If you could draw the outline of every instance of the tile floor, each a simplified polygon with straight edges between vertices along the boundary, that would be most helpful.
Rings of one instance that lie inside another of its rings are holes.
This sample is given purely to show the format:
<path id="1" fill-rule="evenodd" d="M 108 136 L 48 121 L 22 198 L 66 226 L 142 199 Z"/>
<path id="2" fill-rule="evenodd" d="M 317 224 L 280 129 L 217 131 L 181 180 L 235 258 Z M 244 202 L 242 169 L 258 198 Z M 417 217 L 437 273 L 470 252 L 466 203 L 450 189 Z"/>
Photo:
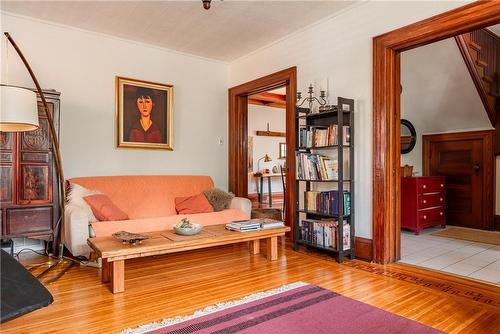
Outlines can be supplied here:
<path id="1" fill-rule="evenodd" d="M 400 262 L 441 271 L 469 277 L 493 283 L 500 284 L 500 246 L 463 240 L 453 239 L 430 235 L 430 233 L 440 230 L 440 227 L 424 229 L 418 236 L 412 232 L 403 230 L 401 234 L 401 258 Z"/>

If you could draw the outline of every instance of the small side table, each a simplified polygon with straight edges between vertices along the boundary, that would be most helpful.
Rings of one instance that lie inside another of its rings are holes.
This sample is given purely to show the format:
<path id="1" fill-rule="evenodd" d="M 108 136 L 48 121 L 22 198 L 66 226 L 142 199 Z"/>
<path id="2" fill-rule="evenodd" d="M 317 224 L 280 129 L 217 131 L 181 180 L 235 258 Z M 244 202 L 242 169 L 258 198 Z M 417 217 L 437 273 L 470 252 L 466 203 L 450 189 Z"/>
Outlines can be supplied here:
<path id="1" fill-rule="evenodd" d="M 273 177 L 279 177 L 283 176 L 279 173 L 256 173 L 255 172 L 254 177 L 259 178 L 259 181 L 260 187 L 258 187 L 258 199 L 259 203 L 262 203 L 263 199 L 263 192 L 264 194 L 263 188 L 264 178 L 267 178 L 268 188 L 268 199 L 269 207 L 273 206 L 272 205 L 272 182 L 271 182 Z"/>

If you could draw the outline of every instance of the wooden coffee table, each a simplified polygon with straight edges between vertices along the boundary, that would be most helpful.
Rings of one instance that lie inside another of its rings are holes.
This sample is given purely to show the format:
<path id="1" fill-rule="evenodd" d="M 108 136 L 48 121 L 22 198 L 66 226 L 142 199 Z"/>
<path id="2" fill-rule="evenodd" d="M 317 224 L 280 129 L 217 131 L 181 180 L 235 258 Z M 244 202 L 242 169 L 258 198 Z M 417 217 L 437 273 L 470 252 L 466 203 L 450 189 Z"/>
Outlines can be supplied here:
<path id="1" fill-rule="evenodd" d="M 102 283 L 112 282 L 112 293 L 124 292 L 124 261 L 128 259 L 179 252 L 210 247 L 245 242 L 249 242 L 250 254 L 260 254 L 260 239 L 266 239 L 267 253 L 267 259 L 271 261 L 278 259 L 278 251 L 277 240 L 279 236 L 283 236 L 286 232 L 290 231 L 290 227 L 285 227 L 248 232 L 238 232 L 226 230 L 224 224 L 218 225 L 206 226 L 199 235 L 191 236 L 182 236 L 175 234 L 173 230 L 143 233 L 152 237 L 139 244 L 133 245 L 129 244 L 125 244 L 111 236 L 91 238 L 87 240 L 88 245 L 102 258 Z"/>

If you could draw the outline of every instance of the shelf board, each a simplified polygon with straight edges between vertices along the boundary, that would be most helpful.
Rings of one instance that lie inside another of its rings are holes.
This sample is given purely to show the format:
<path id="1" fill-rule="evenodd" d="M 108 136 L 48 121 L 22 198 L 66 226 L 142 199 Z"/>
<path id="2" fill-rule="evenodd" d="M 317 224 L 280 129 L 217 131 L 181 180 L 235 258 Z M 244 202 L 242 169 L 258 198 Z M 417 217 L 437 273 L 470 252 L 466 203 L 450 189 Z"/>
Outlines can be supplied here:
<path id="1" fill-rule="evenodd" d="M 343 182 L 352 182 L 349 180 L 337 180 L 339 179 L 331 180 L 317 180 L 301 179 L 296 179 L 296 181 L 307 182 L 334 182 L 338 183 Z"/>
<path id="2" fill-rule="evenodd" d="M 336 111 L 318 112 L 314 113 L 310 113 L 306 115 L 302 115 L 296 116 L 297 118 L 302 119 L 313 119 L 330 117 L 339 115 L 338 114 L 338 111 L 334 110 Z M 344 110 L 343 113 L 346 114 L 350 113 L 350 111 L 348 111 Z"/>
<path id="3" fill-rule="evenodd" d="M 303 245 L 315 248 L 320 249 L 334 253 L 338 254 L 338 253 L 342 252 L 344 256 L 346 255 L 350 255 L 351 253 L 351 249 L 342 251 L 340 251 L 336 249 L 328 247 L 324 247 L 316 244 L 313 244 L 303 240 L 298 240 L 297 243 Z"/>
<path id="4" fill-rule="evenodd" d="M 339 215 L 337 214 L 330 214 L 318 211 L 304 210 L 298 210 L 298 212 L 303 213 L 310 214 L 318 216 L 326 217 L 331 218 L 339 218 Z M 350 218 L 349 214 L 342 217 L 348 219 Z"/>
<path id="5" fill-rule="evenodd" d="M 352 146 L 350 145 L 328 145 L 326 146 L 306 147 L 298 147 L 296 150 L 296 151 L 307 150 L 328 149 L 341 148 L 349 148 Z"/>

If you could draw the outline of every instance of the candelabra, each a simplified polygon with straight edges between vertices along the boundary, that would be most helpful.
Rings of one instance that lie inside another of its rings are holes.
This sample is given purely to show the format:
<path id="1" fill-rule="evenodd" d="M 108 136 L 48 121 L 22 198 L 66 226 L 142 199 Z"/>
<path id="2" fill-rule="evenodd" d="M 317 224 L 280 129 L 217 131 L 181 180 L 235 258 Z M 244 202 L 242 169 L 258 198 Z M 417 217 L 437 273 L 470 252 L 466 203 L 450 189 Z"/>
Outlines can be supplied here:
<path id="1" fill-rule="evenodd" d="M 301 107 L 303 104 L 307 102 L 309 106 L 309 112 L 312 112 L 312 108 L 315 101 L 316 102 L 321 106 L 326 105 L 327 101 L 325 98 L 326 98 L 326 93 L 324 90 L 320 90 L 320 95 L 318 100 L 318 98 L 314 96 L 314 93 L 312 84 L 310 84 L 308 88 L 308 93 L 306 93 L 310 96 L 302 98 L 302 94 L 301 92 L 297 92 L 297 107 Z"/>

